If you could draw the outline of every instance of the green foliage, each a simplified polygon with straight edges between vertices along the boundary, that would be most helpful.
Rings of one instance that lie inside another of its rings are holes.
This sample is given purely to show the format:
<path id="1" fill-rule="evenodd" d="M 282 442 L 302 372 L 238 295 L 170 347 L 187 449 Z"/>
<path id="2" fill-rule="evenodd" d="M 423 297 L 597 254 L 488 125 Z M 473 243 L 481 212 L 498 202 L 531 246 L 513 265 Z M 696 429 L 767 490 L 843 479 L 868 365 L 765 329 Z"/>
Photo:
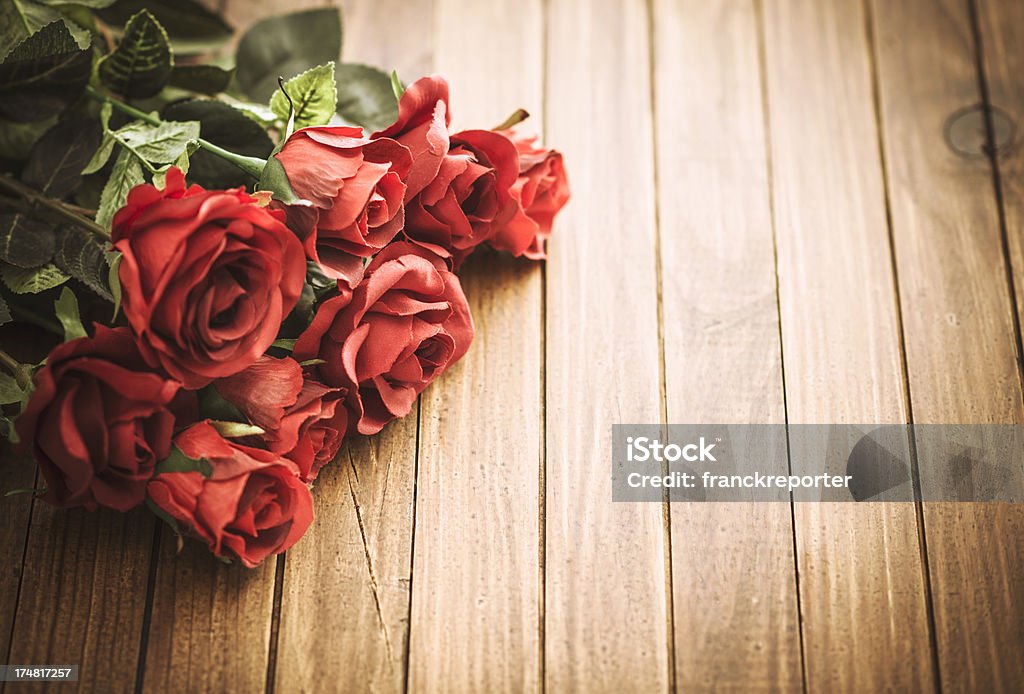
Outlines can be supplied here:
<path id="1" fill-rule="evenodd" d="M 391 73 L 390 78 L 392 90 L 396 100 L 400 100 L 405 91 L 405 87 L 400 80 L 397 71 L 393 70 Z"/>
<path id="2" fill-rule="evenodd" d="M 33 121 L 47 118 L 62 111 L 66 106 L 80 97 L 88 81 L 91 68 L 91 53 L 87 50 L 81 50 L 63 22 L 54 22 L 44 26 L 19 44 L 6 57 L 0 65 L 0 117 L 19 122 Z"/>
<path id="3" fill-rule="evenodd" d="M 123 149 L 116 160 L 110 176 L 102 191 L 96 217 L 97 223 L 104 227 L 109 228 L 114 215 L 123 205 L 129 192 L 134 186 L 144 182 L 142 163 L 130 150 Z"/>
<path id="4" fill-rule="evenodd" d="M 24 390 L 16 379 L 6 373 L 0 372 L 0 405 L 7 405 L 21 402 L 24 396 Z"/>
<path id="5" fill-rule="evenodd" d="M 277 88 L 278 76 L 298 74 L 315 66 L 338 60 L 341 52 L 342 23 L 339 8 L 323 8 L 269 18 L 256 23 L 242 38 L 238 46 L 236 76 L 239 87 L 251 98 L 258 101 L 267 101 Z"/>
<path id="6" fill-rule="evenodd" d="M 337 99 L 337 88 L 335 80 L 335 65 L 333 61 L 310 69 L 288 80 L 284 85 L 287 95 L 280 89 L 274 92 L 270 100 L 270 108 L 281 120 L 290 121 L 294 116 L 294 127 L 300 128 L 327 124 L 335 114 Z"/>
<path id="7" fill-rule="evenodd" d="M 0 296 L 0 326 L 9 323 L 13 320 L 9 306 L 4 298 Z"/>
<path id="8" fill-rule="evenodd" d="M 226 91 L 234 74 L 234 69 L 226 69 L 213 65 L 204 64 L 200 65 L 174 65 L 170 77 L 169 84 L 179 88 L 212 96 L 222 92 Z"/>
<path id="9" fill-rule="evenodd" d="M 106 256 L 109 267 L 108 276 L 108 282 L 114 301 L 114 309 L 111 321 L 116 320 L 119 312 L 122 300 L 122 289 L 119 277 L 119 268 L 123 257 L 121 253 L 117 252 L 108 252 Z"/>
<path id="10" fill-rule="evenodd" d="M 185 472 L 198 472 L 205 477 L 210 477 L 212 474 L 212 467 L 208 461 L 204 459 L 193 459 L 184 454 L 177 446 L 172 446 L 171 450 L 167 458 L 157 463 L 155 471 L 157 475 L 166 473 Z"/>
<path id="11" fill-rule="evenodd" d="M 148 10 L 164 28 L 171 40 L 175 54 L 182 55 L 208 52 L 216 49 L 232 37 L 232 28 L 220 17 L 195 0 L 119 0 L 108 8 L 100 10 L 98 14 L 105 22 L 113 26 L 121 26 L 131 17 L 142 10 Z"/>
<path id="12" fill-rule="evenodd" d="M 52 257 L 55 247 L 55 227 L 52 223 L 32 217 L 22 212 L 0 212 L 0 259 L 20 267 L 32 268 L 45 263 Z"/>
<path id="13" fill-rule="evenodd" d="M 357 64 L 343 64 L 338 67 L 337 111 L 346 120 L 361 126 L 371 131 L 383 129 L 392 123 L 397 118 L 398 110 L 393 79 L 398 79 L 374 67 Z"/>
<path id="14" fill-rule="evenodd" d="M 108 301 L 113 301 L 113 296 L 108 283 L 108 269 L 106 245 L 87 233 L 64 226 L 57 230 L 57 244 L 53 259 L 53 263 L 64 272 L 78 280 L 98 295 Z"/>
<path id="15" fill-rule="evenodd" d="M 56 315 L 64 330 L 64 338 L 65 342 L 87 336 L 80 317 L 77 297 L 68 287 L 64 287 L 54 305 Z"/>
<path id="16" fill-rule="evenodd" d="M 54 124 L 55 116 L 39 121 L 32 121 L 21 123 L 5 120 L 0 120 L 0 158 L 22 161 L 28 157 L 33 145 L 46 130 Z"/>
<path id="17" fill-rule="evenodd" d="M 122 39 L 114 51 L 100 60 L 98 64 L 98 73 L 103 83 L 114 92 L 129 98 L 146 98 L 156 95 L 168 83 L 173 65 L 173 58 L 167 33 L 153 15 L 146 9 L 128 19 Z"/>
<path id="18" fill-rule="evenodd" d="M 270 191 L 274 199 L 289 205 L 308 203 L 297 196 L 292 188 L 286 172 L 278 159 L 274 156 L 270 156 L 264 169 L 258 184 L 258 189 Z"/>
<path id="19" fill-rule="evenodd" d="M 65 8 L 69 14 L 64 14 L 53 6 L 70 5 L 70 3 L 47 0 L 0 0 L 0 60 L 4 60 L 14 48 L 49 24 L 59 22 L 63 23 L 64 27 L 79 49 L 87 49 L 91 42 L 91 36 L 88 30 L 79 24 L 70 15 L 73 8 Z M 90 0 L 85 0 L 75 5 L 89 4 Z"/>
<path id="20" fill-rule="evenodd" d="M 22 268 L 12 265 L 4 265 L 0 271 L 3 282 L 14 294 L 35 294 L 62 285 L 71 278 L 50 262 L 37 268 Z"/>
<path id="21" fill-rule="evenodd" d="M 240 110 L 220 101 L 205 99 L 191 99 L 172 103 L 163 109 L 161 117 L 168 121 L 198 121 L 204 139 L 237 154 L 265 159 L 273 149 L 273 144 L 262 126 Z M 252 180 L 234 164 L 206 151 L 200 150 L 191 156 L 190 180 L 209 188 L 242 186 Z"/>
<path id="22" fill-rule="evenodd" d="M 101 137 L 99 125 L 93 121 L 75 120 L 60 121 L 45 133 L 34 146 L 22 175 L 22 181 L 48 197 L 62 199 L 73 193 L 80 184 L 83 171 L 99 145 Z"/>

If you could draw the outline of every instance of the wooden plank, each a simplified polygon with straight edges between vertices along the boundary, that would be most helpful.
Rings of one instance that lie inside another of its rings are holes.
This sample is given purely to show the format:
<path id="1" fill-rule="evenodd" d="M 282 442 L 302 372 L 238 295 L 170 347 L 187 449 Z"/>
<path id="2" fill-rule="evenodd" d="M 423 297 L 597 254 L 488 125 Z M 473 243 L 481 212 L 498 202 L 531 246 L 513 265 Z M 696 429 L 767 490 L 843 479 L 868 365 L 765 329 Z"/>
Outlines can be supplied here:
<path id="1" fill-rule="evenodd" d="M 154 521 L 151 513 L 141 508 L 127 514 L 104 510 L 90 513 L 80 509 L 68 510 L 54 508 L 40 501 L 34 507 L 9 659 L 11 664 L 46 664 L 79 665 L 79 688 L 88 691 L 123 692 L 134 690 L 146 595 Z M 19 691 L 41 691 L 46 683 L 19 684 Z"/>
<path id="2" fill-rule="evenodd" d="M 185 691 L 199 689 L 214 691 L 242 690 L 260 691 L 266 682 L 276 561 L 272 559 L 252 571 L 237 565 L 225 565 L 212 556 L 204 544 L 189 539 L 179 555 L 173 534 L 163 528 L 159 555 L 143 679 L 143 690 L 149 692 Z"/>
<path id="3" fill-rule="evenodd" d="M 980 36 L 988 92 L 992 105 L 1002 112 L 993 115 L 996 143 L 1002 145 L 999 149 L 999 170 L 1010 258 L 1014 281 L 1019 324 L 1024 322 L 1024 234 L 1018 233 L 1024 226 L 1024 152 L 1020 145 L 1022 124 L 1021 119 L 1024 115 L 1024 84 L 1020 79 L 1024 66 L 1024 4 L 1005 0 L 976 0 Z M 1015 135 L 1015 141 L 1007 140 Z"/>
<path id="4" fill-rule="evenodd" d="M 8 654 L 11 644 L 12 627 L 14 623 L 31 511 L 34 502 L 32 494 L 21 494 L 6 496 L 8 492 L 19 489 L 34 488 L 37 467 L 34 461 L 16 456 L 10 452 L 8 443 L 3 442 L 0 454 L 0 515 L 4 520 L 0 527 L 0 550 L 3 554 L 2 565 L 0 569 L 0 653 Z M 9 657 L 5 662 L 12 663 Z"/>
<path id="5" fill-rule="evenodd" d="M 379 436 L 352 439 L 335 463 L 324 468 L 314 489 L 315 519 L 306 537 L 286 553 L 275 683 L 275 691 L 318 691 L 326 686 L 341 691 L 404 691 L 411 561 L 417 411 L 387 427 Z"/>
<path id="6" fill-rule="evenodd" d="M 879 78 L 895 247 L 904 312 L 908 373 L 916 423 L 1024 423 L 1024 415 L 1015 331 L 991 167 L 986 157 L 960 155 L 943 140 L 943 124 L 951 114 L 980 101 L 974 32 L 967 2 L 874 3 Z M 937 504 L 925 504 L 924 514 L 942 688 L 954 691 L 1010 691 L 1024 686 L 1024 665 L 1019 656 L 1024 634 L 1024 507 L 1007 505 Z M 1024 470 L 1007 460 L 1005 487 L 1024 493 Z M 989 62 L 999 62 L 998 55 L 990 53 Z M 999 8 L 989 3 L 987 15 Z"/>
<path id="7" fill-rule="evenodd" d="M 780 299 L 789 423 L 901 423 L 907 421 L 896 303 L 889 248 L 883 181 L 873 103 L 870 56 L 862 4 L 855 0 L 821 3 L 798 0 L 764 3 L 765 55 Z M 914 505 L 907 504 L 797 503 L 795 518 L 807 689 L 811 691 L 922 691 L 933 687 L 925 591 Z"/>
<path id="8" fill-rule="evenodd" d="M 276 691 L 315 691 L 328 685 L 339 690 L 398 691 L 405 690 L 416 471 L 418 409 L 403 420 L 392 424 L 376 437 L 356 437 L 344 447 L 338 461 L 324 470 L 314 489 L 315 520 L 306 537 L 288 553 L 285 563 L 275 675 Z M 433 3 L 427 0 L 420 2 L 376 2 L 372 0 L 351 0 L 345 3 L 345 60 L 401 70 L 406 81 L 429 68 L 429 59 L 421 53 L 426 42 L 409 38 L 431 33 L 423 28 L 432 26 Z"/>
<path id="9" fill-rule="evenodd" d="M 758 26 L 754 1 L 657 0 L 654 5 L 655 83 L 659 218 L 661 231 L 667 418 L 669 422 L 785 424 L 785 417 L 762 93 L 759 75 Z M 673 603 L 675 615 L 676 686 L 680 689 L 798 690 L 803 686 L 791 515 L 789 504 L 672 503 L 671 507 Z M 787 474 L 785 455 L 775 462 L 775 474 Z"/>
<path id="10" fill-rule="evenodd" d="M 546 137 L 566 154 L 575 198 L 564 211 L 551 243 L 547 269 L 545 579 L 545 680 L 548 691 L 666 691 L 670 685 L 670 642 L 663 509 L 657 503 L 613 504 L 609 471 L 612 423 L 657 423 L 660 418 L 656 239 L 650 98 L 649 18 L 642 0 L 611 0 L 599 3 L 570 0 L 547 3 Z"/>
<path id="11" fill-rule="evenodd" d="M 463 361 L 423 394 L 422 406 L 410 650 L 409 683 L 412 691 L 535 691 L 541 687 L 539 531 L 539 482 L 542 459 L 542 278 L 539 264 L 482 251 L 459 270 L 476 326 L 476 341 Z M 539 116 L 542 112 L 543 19 L 540 0 L 506 0 L 483 3 L 466 0 L 441 0 L 436 4 L 435 69 L 451 81 L 452 129 L 493 127 L 520 106 Z M 509 69 L 509 56 L 516 56 L 515 69 Z"/>

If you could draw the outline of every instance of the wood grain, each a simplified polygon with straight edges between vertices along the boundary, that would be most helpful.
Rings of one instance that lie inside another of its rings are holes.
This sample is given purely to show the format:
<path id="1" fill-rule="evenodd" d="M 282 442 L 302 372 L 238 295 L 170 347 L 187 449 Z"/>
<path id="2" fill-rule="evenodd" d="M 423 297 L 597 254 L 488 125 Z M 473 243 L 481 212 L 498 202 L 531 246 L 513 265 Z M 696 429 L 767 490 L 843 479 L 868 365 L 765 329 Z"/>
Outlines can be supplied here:
<path id="1" fill-rule="evenodd" d="M 326 687 L 343 691 L 399 692 L 404 690 L 410 583 L 417 414 L 415 410 L 409 416 L 388 426 L 379 436 L 355 438 L 347 444 L 337 462 L 324 468 L 314 488 L 314 522 L 304 539 L 289 550 L 286 557 L 277 654 L 275 691 L 319 691 Z"/>
<path id="2" fill-rule="evenodd" d="M 80 509 L 57 509 L 39 501 L 34 507 L 9 659 L 12 664 L 79 665 L 79 688 L 87 691 L 126 692 L 134 690 L 147 588 L 147 580 L 154 521 L 151 513 L 141 508 L 126 514 L 103 510 L 91 513 Z M 41 691 L 46 683 L 18 684 L 18 691 Z"/>
<path id="3" fill-rule="evenodd" d="M 16 610 L 28 529 L 33 501 L 32 494 L 5 495 L 12 490 L 34 488 L 37 468 L 34 461 L 16 456 L 8 450 L 9 446 L 4 441 L 0 455 L 0 515 L 4 520 L 0 527 L 0 552 L 4 552 L 0 573 L 0 653 L 7 655 L 12 644 L 11 639 Z M 9 657 L 5 662 L 12 663 Z"/>
<path id="4" fill-rule="evenodd" d="M 203 543 L 189 539 L 179 554 L 173 533 L 162 527 L 162 533 L 144 670 L 143 691 L 152 692 L 184 691 L 199 689 L 210 691 L 244 690 L 257 691 L 263 688 L 266 678 L 275 576 L 275 560 L 270 560 L 252 571 L 238 565 L 225 565 L 214 557 Z"/>
<path id="5" fill-rule="evenodd" d="M 658 0 L 653 6 L 658 192 L 661 245 L 667 411 L 668 422 L 785 424 L 785 416 L 773 242 L 755 4 L 750 0 L 709 2 Z M 675 613 L 676 686 L 681 690 L 733 689 L 794 692 L 803 686 L 791 515 L 789 504 L 673 503 L 671 507 L 673 604 Z M 765 464 L 764 473 L 787 474 L 785 454 Z"/>
<path id="6" fill-rule="evenodd" d="M 593 691 L 668 690 L 671 664 L 663 509 L 657 504 L 613 504 L 609 471 L 612 423 L 654 423 L 661 417 L 658 330 L 652 124 L 650 105 L 649 20 L 644 1 L 622 0 L 597 3 L 568 0 L 548 4 L 546 111 L 546 137 L 564 151 L 571 168 L 574 199 L 559 217 L 559 229 L 552 239 L 547 270 L 546 415 L 545 682 L 549 692 L 583 688 Z"/>
<path id="7" fill-rule="evenodd" d="M 889 249 L 884 189 L 873 103 L 870 56 L 861 4 L 853 0 L 820 3 L 804 0 L 763 3 L 775 222 L 788 414 L 790 423 L 901 423 L 907 421 L 896 302 Z M 924 579 L 913 504 L 797 503 L 795 517 L 807 688 L 811 691 L 922 691 L 933 687 Z"/>
<path id="8" fill-rule="evenodd" d="M 391 424 L 378 436 L 353 438 L 343 449 L 338 461 L 323 471 L 314 489 L 315 520 L 306 537 L 288 552 L 285 565 L 274 687 L 278 691 L 315 691 L 327 686 L 342 690 L 403 691 L 406 684 L 409 610 L 417 456 L 418 408 L 405 419 Z M 430 61 L 423 51 L 430 41 L 409 40 L 427 34 L 423 28 L 432 26 L 433 3 L 429 1 L 403 3 L 356 0 L 344 3 L 345 44 L 343 51 L 346 60 L 374 64 L 383 68 L 405 70 L 404 78 L 428 70 Z"/>
<path id="9" fill-rule="evenodd" d="M 974 32 L 966 2 L 874 3 L 879 79 L 896 255 L 904 312 L 908 373 L 916 423 L 1024 423 L 1024 411 L 1011 303 L 990 162 L 984 157 L 959 155 L 943 141 L 943 126 L 950 114 L 980 101 Z M 924 513 L 942 688 L 954 691 L 1010 691 L 1024 686 L 1024 665 L 1019 656 L 1024 636 L 1024 509 L 1020 505 L 925 504 Z M 1008 460 L 1006 487 L 1024 493 L 1024 469 Z"/>
<path id="10" fill-rule="evenodd" d="M 1010 0 L 975 0 L 987 90 L 991 105 L 1008 116 L 1011 140 L 1003 141 L 998 151 L 998 165 L 1008 248 L 1019 324 L 1024 322 L 1024 211 L 1024 150 L 1021 145 L 1024 122 L 1024 82 L 1019 78 L 1024 72 L 1024 4 Z M 997 141 L 1004 140 L 1001 127 L 996 126 L 1000 132 L 996 134 Z M 1001 114 L 993 116 L 1002 123 Z"/>
<path id="11" fill-rule="evenodd" d="M 459 272 L 477 330 L 474 343 L 466 357 L 423 394 L 422 405 L 410 646 L 409 687 L 414 691 L 537 691 L 541 685 L 539 531 L 539 482 L 542 458 L 542 280 L 540 264 L 480 250 Z M 436 4 L 434 68 L 451 82 L 452 129 L 493 127 L 519 106 L 540 116 L 542 96 L 543 20 L 540 1 L 507 0 L 482 3 L 465 0 L 440 0 Z M 515 69 L 508 69 L 509 56 L 516 56 Z"/>

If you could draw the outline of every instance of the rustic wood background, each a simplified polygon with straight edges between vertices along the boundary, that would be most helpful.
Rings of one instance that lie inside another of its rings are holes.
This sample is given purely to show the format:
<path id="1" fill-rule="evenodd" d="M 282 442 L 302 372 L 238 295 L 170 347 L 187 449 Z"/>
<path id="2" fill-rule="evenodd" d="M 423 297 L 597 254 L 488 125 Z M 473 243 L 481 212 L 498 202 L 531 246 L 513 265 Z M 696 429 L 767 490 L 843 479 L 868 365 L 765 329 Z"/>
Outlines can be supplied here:
<path id="1" fill-rule="evenodd" d="M 559 220 L 546 265 L 487 255 L 470 262 L 464 278 L 479 333 L 469 356 L 424 394 L 415 413 L 372 439 L 354 441 L 315 486 L 316 524 L 287 555 L 253 572 L 221 565 L 192 543 L 181 554 L 147 514 L 58 512 L 23 495 L 3 500 L 0 644 L 9 664 L 80 663 L 83 691 L 703 691 L 1022 691 L 1024 682 L 1024 507 L 1007 505 L 895 504 L 612 504 L 607 464 L 614 422 L 990 422 L 1023 424 L 1020 312 L 1024 304 L 1024 156 L 1012 137 L 1024 111 L 1024 2 L 1004 0 L 345 0 L 345 59 L 396 68 L 406 80 L 437 70 L 451 79 L 456 124 L 490 126 L 521 104 L 568 161 L 575 198 Z M 273 12 L 324 4 L 308 0 L 213 0 L 240 29 Z M 32 467 L 7 464 L 0 471 L 4 488 L 32 486 Z M 1024 469 L 1017 465 L 1008 483 L 1024 489 Z"/>

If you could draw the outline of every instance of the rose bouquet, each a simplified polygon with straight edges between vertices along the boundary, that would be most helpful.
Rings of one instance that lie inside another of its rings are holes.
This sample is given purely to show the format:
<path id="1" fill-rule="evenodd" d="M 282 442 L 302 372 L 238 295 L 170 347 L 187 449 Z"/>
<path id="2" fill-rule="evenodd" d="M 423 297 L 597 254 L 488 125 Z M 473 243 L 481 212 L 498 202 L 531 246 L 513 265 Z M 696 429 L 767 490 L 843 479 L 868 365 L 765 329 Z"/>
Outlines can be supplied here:
<path id="1" fill-rule="evenodd" d="M 128 510 L 144 504 L 183 535 L 199 538 L 218 557 L 252 567 L 297 542 L 312 521 L 311 485 L 348 436 L 370 435 L 410 412 L 421 392 L 469 349 L 475 328 L 456 272 L 465 258 L 482 244 L 518 256 L 542 260 L 553 219 L 569 197 L 562 157 L 513 129 L 527 115 L 521 110 L 495 129 L 451 132 L 448 85 L 441 76 L 425 77 L 404 88 L 396 76 L 362 65 L 335 65 L 342 41 L 337 10 L 320 10 L 264 20 L 243 35 L 233 58 L 218 47 L 232 32 L 217 16 L 186 0 L 147 3 L 101 0 L 68 4 L 47 0 L 0 0 L 3 23 L 0 59 L 0 311 L 2 431 L 17 452 L 32 454 L 42 475 L 35 493 L 54 506 Z"/>

